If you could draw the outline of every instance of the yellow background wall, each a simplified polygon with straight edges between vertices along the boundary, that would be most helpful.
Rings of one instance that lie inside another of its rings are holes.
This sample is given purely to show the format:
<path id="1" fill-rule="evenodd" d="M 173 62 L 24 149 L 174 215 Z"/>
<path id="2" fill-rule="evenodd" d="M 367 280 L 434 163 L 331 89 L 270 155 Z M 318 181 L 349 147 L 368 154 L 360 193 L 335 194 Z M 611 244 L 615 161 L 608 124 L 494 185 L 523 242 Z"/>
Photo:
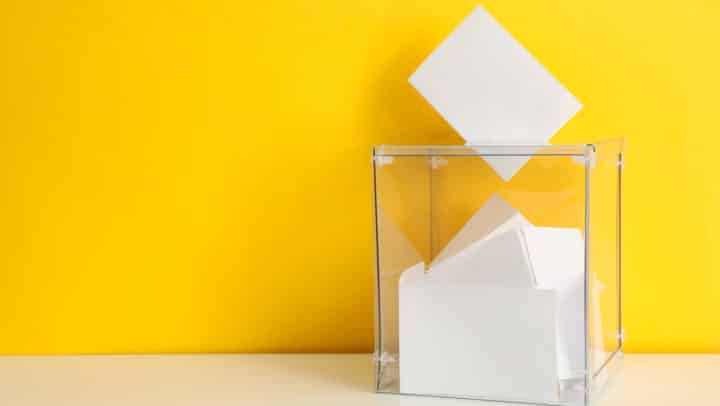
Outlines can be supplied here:
<path id="1" fill-rule="evenodd" d="M 475 0 L 371 0 L 360 2 L 275 0 L 251 2 L 183 0 L 81 1 L 4 0 L 0 5 L 0 171 L 0 353 L 191 352 L 226 351 L 370 351 L 372 344 L 373 244 L 369 153 L 371 144 L 456 144 L 462 142 L 407 83 L 408 75 L 475 5 Z M 720 59 L 717 55 L 719 6 L 707 0 L 669 1 L 485 0 L 484 5 L 584 103 L 584 109 L 552 140 L 558 144 L 626 136 L 628 163 L 625 173 L 625 320 L 629 352 L 720 352 L 720 264 L 718 254 L 720 180 L 718 108 Z"/>

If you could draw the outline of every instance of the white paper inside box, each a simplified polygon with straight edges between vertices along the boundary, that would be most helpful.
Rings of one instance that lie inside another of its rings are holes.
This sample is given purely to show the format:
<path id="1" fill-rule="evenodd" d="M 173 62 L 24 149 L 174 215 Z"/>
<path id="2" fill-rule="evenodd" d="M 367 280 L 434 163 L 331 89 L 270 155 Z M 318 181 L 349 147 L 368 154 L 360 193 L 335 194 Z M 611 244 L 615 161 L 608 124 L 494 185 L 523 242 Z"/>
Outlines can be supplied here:
<path id="1" fill-rule="evenodd" d="M 531 400 L 545 402 L 562 401 L 559 387 L 565 381 L 583 377 L 584 359 L 584 304 L 583 241 L 579 231 L 572 229 L 533 227 L 500 198 L 494 197 L 476 214 L 447 246 L 455 253 L 436 262 L 426 270 L 421 262 L 403 272 L 399 281 L 399 330 L 400 392 L 477 398 Z M 490 228 L 480 219 L 506 219 Z"/>

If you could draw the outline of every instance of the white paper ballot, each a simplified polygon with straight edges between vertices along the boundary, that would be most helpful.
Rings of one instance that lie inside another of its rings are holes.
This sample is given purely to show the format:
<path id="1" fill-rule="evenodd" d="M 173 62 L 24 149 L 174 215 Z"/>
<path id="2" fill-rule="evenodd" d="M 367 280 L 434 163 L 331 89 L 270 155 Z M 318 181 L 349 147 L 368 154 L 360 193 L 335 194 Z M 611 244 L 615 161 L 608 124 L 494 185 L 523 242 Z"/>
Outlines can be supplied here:
<path id="1" fill-rule="evenodd" d="M 496 236 L 473 242 L 458 253 L 424 272 L 416 266 L 403 272 L 399 282 L 400 392 L 409 393 L 516 399 L 552 402 L 558 400 L 558 384 L 556 330 L 556 292 L 536 289 L 522 229 L 514 229 Z"/>
<path id="2" fill-rule="evenodd" d="M 553 291 L 557 299 L 557 334 L 558 374 L 560 379 L 573 379 L 583 376 L 585 363 L 584 314 L 584 243 L 580 230 L 567 228 L 535 227 L 526 223 L 505 222 L 484 239 L 472 244 L 454 256 L 431 268 L 428 276 L 428 280 L 452 280 L 458 283 L 473 283 L 485 286 L 532 287 Z"/>
<path id="3" fill-rule="evenodd" d="M 526 225 L 530 225 L 529 221 L 522 216 L 518 210 L 513 207 L 498 195 L 493 194 L 483 206 L 475 212 L 460 230 L 442 250 L 438 254 L 432 262 L 431 266 L 441 263 L 444 260 L 453 256 L 477 241 L 484 240 L 503 233 L 514 228 L 519 228 Z"/>
<path id="4" fill-rule="evenodd" d="M 584 276 L 584 243 L 580 230 L 567 228 L 527 227 L 523 229 L 530 261 L 537 284 L 537 289 L 554 290 L 557 300 L 557 337 L 558 371 L 560 380 L 584 377 L 585 351 L 584 325 L 585 321 L 584 310 L 585 281 Z"/>
<path id="5" fill-rule="evenodd" d="M 450 282 L 429 282 L 420 275 L 412 281 L 401 280 L 400 299 L 400 389 L 401 393 L 447 395 L 469 397 L 512 399 L 546 402 L 558 401 L 558 384 L 555 360 L 555 300 L 552 292 L 525 288 L 496 288 Z"/>
<path id="6" fill-rule="evenodd" d="M 448 394 L 472 397 L 491 396 L 539 401 L 557 401 L 559 380 L 581 378 L 584 372 L 585 353 L 584 324 L 584 243 L 579 229 L 538 227 L 519 223 L 515 228 L 504 223 L 505 232 L 488 231 L 489 236 L 472 242 L 457 253 L 434 265 L 426 273 L 418 265 L 403 272 L 399 282 L 400 391 L 405 393 Z"/>
<path id="7" fill-rule="evenodd" d="M 433 52 L 410 77 L 409 81 L 418 91 L 470 145 L 496 144 L 503 145 L 544 145 L 581 107 L 580 102 L 567 90 L 519 43 L 484 9 L 478 6 Z M 501 177 L 508 181 L 527 161 L 529 157 L 484 157 Z"/>
<path id="8" fill-rule="evenodd" d="M 463 285 L 515 288 L 534 288 L 535 282 L 525 243 L 525 239 L 521 230 L 512 230 L 492 238 L 475 242 L 456 255 L 431 268 L 425 277 L 428 282 L 439 282 Z"/>

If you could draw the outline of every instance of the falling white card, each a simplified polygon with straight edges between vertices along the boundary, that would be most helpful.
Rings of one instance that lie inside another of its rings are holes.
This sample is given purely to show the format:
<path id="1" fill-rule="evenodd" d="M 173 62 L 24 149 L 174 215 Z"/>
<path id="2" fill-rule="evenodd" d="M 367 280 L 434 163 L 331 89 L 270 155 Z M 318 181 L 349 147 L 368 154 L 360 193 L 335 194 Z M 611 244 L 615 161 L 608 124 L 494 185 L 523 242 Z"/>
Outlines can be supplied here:
<path id="1" fill-rule="evenodd" d="M 454 237 L 450 241 L 437 255 L 433 261 L 432 266 L 436 265 L 458 253 L 475 242 L 493 237 L 511 229 L 531 224 L 522 215 L 519 211 L 512 206 L 499 196 L 494 194 L 488 200 L 481 208 L 477 210 Z"/>
<path id="2" fill-rule="evenodd" d="M 580 102 L 566 89 L 518 42 L 483 8 L 479 6 L 427 58 L 410 77 L 409 81 L 418 91 L 470 145 L 496 144 L 501 145 L 543 145 L 582 108 Z M 509 180 L 526 163 L 529 157 L 483 157 L 502 178 Z"/>

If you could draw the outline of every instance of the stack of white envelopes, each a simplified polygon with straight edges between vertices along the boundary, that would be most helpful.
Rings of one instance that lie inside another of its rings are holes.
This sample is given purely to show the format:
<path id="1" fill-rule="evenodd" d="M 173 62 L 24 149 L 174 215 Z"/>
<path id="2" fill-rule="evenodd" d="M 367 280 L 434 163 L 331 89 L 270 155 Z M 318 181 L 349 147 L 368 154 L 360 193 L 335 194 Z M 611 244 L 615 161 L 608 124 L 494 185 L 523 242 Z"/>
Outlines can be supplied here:
<path id="1" fill-rule="evenodd" d="M 535 227 L 499 196 L 492 196 L 428 265 L 420 263 L 405 270 L 399 281 L 399 328 L 400 392 L 409 393 L 555 402 L 560 400 L 559 388 L 565 381 L 583 377 L 585 369 L 585 310 L 584 241 L 579 229 Z M 581 104 L 518 42 L 483 7 L 478 7 L 457 28 L 420 66 L 409 81 L 466 141 L 468 145 L 546 145 L 552 136 L 581 109 Z M 510 181 L 529 160 L 529 156 L 483 156 L 485 160 L 504 181 Z"/>
<path id="2" fill-rule="evenodd" d="M 578 229 L 534 227 L 500 197 L 493 196 L 469 221 L 428 268 L 422 262 L 404 271 L 399 281 L 399 324 L 400 392 L 409 393 L 553 401 L 559 401 L 559 386 L 563 380 L 582 377 L 584 369 L 584 241 Z M 499 225 L 496 219 L 505 219 Z"/>

